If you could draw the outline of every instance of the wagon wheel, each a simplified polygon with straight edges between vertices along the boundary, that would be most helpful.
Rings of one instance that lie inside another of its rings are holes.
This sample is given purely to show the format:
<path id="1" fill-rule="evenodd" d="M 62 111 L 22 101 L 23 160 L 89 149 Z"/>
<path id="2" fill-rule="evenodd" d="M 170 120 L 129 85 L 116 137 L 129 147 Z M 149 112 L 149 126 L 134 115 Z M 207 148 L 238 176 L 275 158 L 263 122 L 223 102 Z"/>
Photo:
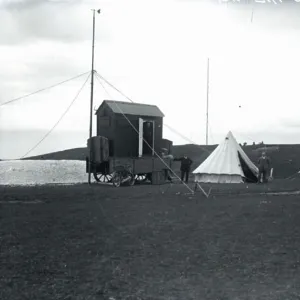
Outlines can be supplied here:
<path id="1" fill-rule="evenodd" d="M 99 182 L 107 183 L 111 182 L 112 178 L 112 176 L 107 174 L 108 175 L 101 174 L 103 173 L 98 173 L 94 172 L 94 174 L 93 174 L 96 181 Z"/>
<path id="2" fill-rule="evenodd" d="M 135 180 L 137 183 L 141 183 L 146 181 L 147 179 L 147 175 L 145 174 L 136 174 L 135 176 Z"/>

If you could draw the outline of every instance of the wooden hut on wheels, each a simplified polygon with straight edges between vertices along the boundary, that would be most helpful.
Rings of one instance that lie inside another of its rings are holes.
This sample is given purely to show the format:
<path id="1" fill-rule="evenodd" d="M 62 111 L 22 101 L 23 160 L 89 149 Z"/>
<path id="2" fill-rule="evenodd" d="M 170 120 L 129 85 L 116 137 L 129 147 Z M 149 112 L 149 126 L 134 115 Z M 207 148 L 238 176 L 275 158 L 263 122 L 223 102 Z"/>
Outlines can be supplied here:
<path id="1" fill-rule="evenodd" d="M 109 141 L 109 156 L 124 157 L 132 157 L 153 156 L 155 152 L 160 154 L 162 148 L 167 148 L 170 152 L 172 143 L 170 141 L 163 139 L 163 119 L 164 115 L 158 107 L 154 105 L 142 104 L 108 100 L 104 100 L 96 112 L 97 120 L 97 136 L 105 136 Z"/>
<path id="2" fill-rule="evenodd" d="M 161 158 L 162 148 L 166 154 L 171 154 L 172 142 L 163 138 L 163 121 L 164 115 L 158 107 L 154 105 L 108 100 L 104 100 L 95 113 L 97 120 L 97 136 L 92 138 L 89 147 L 92 147 L 92 159 L 94 176 L 97 181 L 98 175 L 108 175 L 115 171 L 116 167 L 130 165 L 132 172 L 135 176 L 144 175 L 149 179 L 154 178 L 160 178 L 165 179 L 166 170 L 171 166 L 171 160 L 163 162 Z"/>

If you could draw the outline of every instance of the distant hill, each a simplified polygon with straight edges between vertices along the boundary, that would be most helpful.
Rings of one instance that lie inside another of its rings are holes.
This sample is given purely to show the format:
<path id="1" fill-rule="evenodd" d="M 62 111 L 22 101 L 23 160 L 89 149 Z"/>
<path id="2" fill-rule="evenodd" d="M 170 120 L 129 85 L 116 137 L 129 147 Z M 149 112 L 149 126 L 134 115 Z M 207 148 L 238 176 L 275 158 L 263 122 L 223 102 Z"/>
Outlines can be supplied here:
<path id="1" fill-rule="evenodd" d="M 267 150 L 267 154 L 271 159 L 274 170 L 274 176 L 278 178 L 285 178 L 290 176 L 300 170 L 300 145 L 290 145 L 286 144 L 284 145 L 251 145 L 242 147 L 251 160 L 256 163 L 262 150 Z M 191 158 L 194 162 L 193 167 L 195 168 L 207 158 L 211 152 L 215 149 L 217 145 L 211 145 L 205 146 L 190 144 L 182 145 L 173 146 L 173 156 L 180 156 L 185 154 Z M 85 160 L 88 154 L 87 148 L 75 148 L 62 151 L 45 154 L 27 158 L 24 159 L 28 160 Z"/>
<path id="2" fill-rule="evenodd" d="M 74 149 L 69 149 L 61 151 L 55 152 L 50 153 L 26 158 L 23 160 L 85 160 L 88 155 L 88 148 L 72 148 Z M 185 154 L 194 159 L 204 159 L 215 149 L 216 145 L 203 146 L 197 145 L 190 144 L 184 145 L 173 146 L 173 155 L 178 156 Z"/>
<path id="3" fill-rule="evenodd" d="M 85 160 L 87 155 L 88 155 L 88 149 L 86 148 L 72 148 L 74 149 L 69 149 L 61 151 L 49 153 L 31 157 L 25 158 L 22 160 Z"/>

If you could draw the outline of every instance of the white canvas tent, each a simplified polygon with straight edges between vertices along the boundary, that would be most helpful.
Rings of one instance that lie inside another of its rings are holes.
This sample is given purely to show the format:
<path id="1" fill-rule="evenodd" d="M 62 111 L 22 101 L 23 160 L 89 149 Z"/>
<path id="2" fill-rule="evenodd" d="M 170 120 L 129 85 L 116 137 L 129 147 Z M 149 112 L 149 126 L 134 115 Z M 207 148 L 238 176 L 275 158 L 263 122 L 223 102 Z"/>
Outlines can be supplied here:
<path id="1" fill-rule="evenodd" d="M 237 142 L 231 132 L 229 132 L 223 141 L 218 146 L 200 166 L 193 171 L 193 174 L 195 174 L 195 182 L 225 183 L 242 183 L 246 181 L 251 181 L 256 182 L 258 175 L 258 169 L 252 162 Z"/>

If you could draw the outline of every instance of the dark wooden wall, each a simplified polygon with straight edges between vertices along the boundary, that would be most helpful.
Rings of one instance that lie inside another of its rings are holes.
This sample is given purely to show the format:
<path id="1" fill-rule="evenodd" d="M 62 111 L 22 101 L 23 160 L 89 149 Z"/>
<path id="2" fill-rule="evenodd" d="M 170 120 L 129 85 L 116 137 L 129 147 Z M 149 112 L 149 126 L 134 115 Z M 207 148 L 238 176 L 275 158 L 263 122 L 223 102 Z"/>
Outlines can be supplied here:
<path id="1" fill-rule="evenodd" d="M 104 108 L 104 109 L 100 111 L 97 115 L 97 136 L 101 136 L 105 137 L 109 139 L 109 155 L 113 157 L 113 142 L 115 133 L 114 124 L 114 115 L 110 109 L 108 108 Z"/>
<path id="2" fill-rule="evenodd" d="M 138 134 L 130 124 L 128 121 L 129 120 L 134 127 L 138 130 L 138 120 L 136 116 L 127 116 L 128 120 L 125 119 L 123 115 L 115 115 L 114 122 L 115 126 L 114 145 L 114 157 L 138 157 Z"/>
<path id="3" fill-rule="evenodd" d="M 122 115 L 118 114 L 114 114 L 110 109 L 105 107 L 97 114 L 97 136 L 103 136 L 109 139 L 110 156 L 121 157 L 138 157 L 138 142 L 139 119 L 140 117 L 146 120 L 154 120 L 155 124 L 154 135 L 155 133 L 154 142 L 154 148 L 156 152 L 160 154 L 160 151 L 162 146 L 163 122 L 163 118 L 159 117 L 150 117 L 127 115 L 128 120 Z M 133 129 L 132 125 L 136 128 L 137 132 Z M 129 120 L 131 124 L 127 121 Z"/>
<path id="4" fill-rule="evenodd" d="M 139 143 L 138 136 L 139 124 L 139 120 L 140 116 L 127 116 L 131 123 L 136 129 L 136 132 L 134 129 L 124 117 L 123 115 L 115 115 L 115 131 L 114 144 L 115 146 L 114 151 L 115 151 L 114 155 L 117 157 L 138 157 L 138 147 Z M 161 152 L 160 151 L 162 138 L 162 118 L 147 117 L 141 117 L 145 120 L 155 120 L 154 141 L 154 148 L 157 153 Z"/>

